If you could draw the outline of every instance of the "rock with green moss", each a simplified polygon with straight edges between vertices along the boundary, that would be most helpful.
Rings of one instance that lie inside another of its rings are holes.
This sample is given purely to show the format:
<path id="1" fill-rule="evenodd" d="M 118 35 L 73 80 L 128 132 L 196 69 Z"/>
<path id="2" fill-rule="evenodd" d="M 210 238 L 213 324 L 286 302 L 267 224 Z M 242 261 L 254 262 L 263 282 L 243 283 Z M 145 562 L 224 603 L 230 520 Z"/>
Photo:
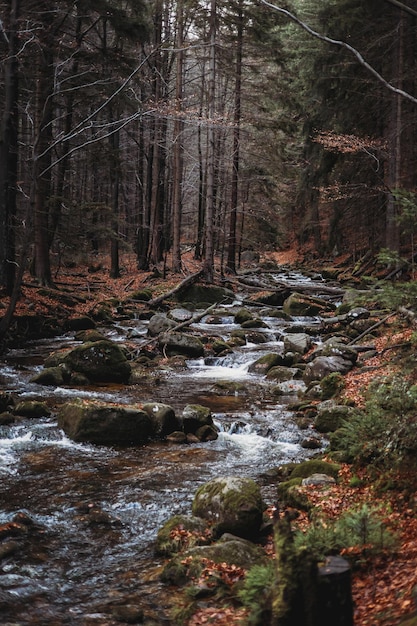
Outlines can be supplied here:
<path id="1" fill-rule="evenodd" d="M 287 481 L 282 482 L 277 485 L 277 490 L 278 500 L 281 505 L 292 508 L 304 511 L 311 510 L 312 506 L 307 497 L 307 495 L 300 490 L 303 478 L 299 477 L 295 477 Z"/>
<path id="2" fill-rule="evenodd" d="M 242 324 L 242 323 L 247 321 L 253 319 L 253 315 L 252 314 L 249 310 L 245 308 L 241 308 L 235 313 L 234 318 L 234 322 L 237 324 Z"/>
<path id="3" fill-rule="evenodd" d="M 136 445 L 144 443 L 153 435 L 153 427 L 150 417 L 143 411 L 133 406 L 112 404 L 95 401 L 77 400 L 60 405 L 58 413 L 58 425 L 73 440 L 79 442 L 89 442 L 101 445 Z"/>
<path id="4" fill-rule="evenodd" d="M 144 288 L 133 292 L 129 295 L 132 300 L 143 302 L 147 302 L 151 300 L 153 295 L 152 290 L 148 288 Z"/>
<path id="5" fill-rule="evenodd" d="M 294 292 L 284 301 L 283 308 L 284 312 L 292 316 L 314 316 L 322 314 L 324 312 L 333 310 L 337 307 L 328 302 L 325 302 L 321 299 Z"/>
<path id="6" fill-rule="evenodd" d="M 31 378 L 29 382 L 47 386 L 52 386 L 56 387 L 64 384 L 64 372 L 62 367 L 56 366 L 58 367 L 53 367 L 45 368 Z M 69 378 L 68 374 L 67 381 Z"/>
<path id="7" fill-rule="evenodd" d="M 329 399 L 338 394 L 345 388 L 345 380 L 343 376 L 338 372 L 333 372 L 324 377 L 320 382 L 321 394 L 322 399 L 325 400 Z"/>
<path id="8" fill-rule="evenodd" d="M 177 295 L 177 300 L 181 302 L 187 302 L 198 304 L 204 303 L 209 304 L 219 303 L 226 304 L 232 303 L 236 297 L 232 291 L 222 287 L 195 284 L 181 290 Z"/>
<path id="9" fill-rule="evenodd" d="M 212 344 L 212 348 L 213 352 L 217 355 L 225 353 L 232 352 L 230 345 L 223 340 L 219 339 L 215 340 Z"/>
<path id="10" fill-rule="evenodd" d="M 145 403 L 141 409 L 150 417 L 152 423 L 153 435 L 160 438 L 163 438 L 176 431 L 182 430 L 182 420 L 176 416 L 174 409 L 170 406 L 162 403 L 154 402 L 150 403 Z"/>
<path id="11" fill-rule="evenodd" d="M 272 353 L 270 352 L 262 356 L 252 363 L 250 365 L 248 369 L 249 372 L 263 375 L 267 373 L 271 368 L 278 365 L 282 365 L 282 355 L 278 353 Z"/>
<path id="12" fill-rule="evenodd" d="M 50 417 L 50 411 L 46 403 L 41 401 L 31 400 L 22 400 L 17 403 L 13 410 L 13 414 L 16 415 L 29 418 L 33 418 Z"/>
<path id="13" fill-rule="evenodd" d="M 317 413 L 314 422 L 314 426 L 317 431 L 323 433 L 333 432 L 340 428 L 347 419 L 357 412 L 354 408 L 346 405 L 340 405 L 331 399 L 322 402 L 317 405 Z"/>
<path id="14" fill-rule="evenodd" d="M 241 537 L 251 539 L 258 536 L 262 522 L 264 506 L 259 486 L 251 479 L 234 476 L 227 476 L 213 479 L 199 488 L 195 494 L 192 506 L 193 515 L 214 521 L 213 531 L 216 537 L 228 532 Z"/>
<path id="15" fill-rule="evenodd" d="M 198 546 L 187 550 L 169 561 L 165 566 L 161 574 L 161 579 L 164 583 L 178 585 L 183 585 L 191 580 L 199 577 L 206 566 L 208 560 L 217 563 L 225 563 L 247 569 L 257 564 L 259 565 L 268 563 L 268 558 L 261 547 L 239 537 L 233 536 L 226 534 L 217 542 L 208 546 Z"/>
<path id="16" fill-rule="evenodd" d="M 196 517 L 184 515 L 177 515 L 170 518 L 158 531 L 155 546 L 155 551 L 157 555 L 169 556 L 193 547 L 199 545 L 204 545 L 211 542 L 211 531 L 206 520 Z"/>
<path id="17" fill-rule="evenodd" d="M 70 371 L 80 373 L 87 377 L 91 382 L 105 382 L 128 383 L 131 372 L 131 367 L 121 346 L 109 340 L 100 340 L 102 341 L 87 342 L 68 351 L 54 354 L 54 360 L 47 361 L 45 365 L 52 366 L 62 364 Z"/>
<path id="18" fill-rule="evenodd" d="M 267 373 L 266 378 L 270 380 L 281 382 L 297 379 L 300 379 L 302 374 L 301 370 L 298 368 L 294 368 L 283 366 L 278 365 L 271 368 Z"/>
<path id="19" fill-rule="evenodd" d="M 314 474 L 326 474 L 333 477 L 337 480 L 340 469 L 340 465 L 332 463 L 319 459 L 313 459 L 304 461 L 296 465 L 292 470 L 290 475 L 290 479 L 297 478 L 306 478 Z"/>
<path id="20" fill-rule="evenodd" d="M 204 426 L 214 426 L 212 414 L 210 408 L 197 404 L 189 404 L 184 407 L 182 414 L 182 420 L 184 432 L 187 434 L 191 433 L 196 434 L 197 430 Z"/>

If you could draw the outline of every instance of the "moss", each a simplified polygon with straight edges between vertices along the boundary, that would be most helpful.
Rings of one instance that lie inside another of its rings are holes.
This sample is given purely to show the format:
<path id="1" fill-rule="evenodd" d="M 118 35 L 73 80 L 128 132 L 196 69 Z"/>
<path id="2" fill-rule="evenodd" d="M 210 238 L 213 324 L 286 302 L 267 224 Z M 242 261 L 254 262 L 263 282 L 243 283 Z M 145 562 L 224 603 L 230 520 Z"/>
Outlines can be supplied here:
<path id="1" fill-rule="evenodd" d="M 300 510 L 308 511 L 313 507 L 304 493 L 300 492 L 299 488 L 302 482 L 302 478 L 294 478 L 281 483 L 277 486 L 278 500 L 282 505 Z"/>
<path id="2" fill-rule="evenodd" d="M 345 385 L 345 381 L 342 375 L 337 372 L 333 372 L 324 377 L 320 382 L 320 386 L 322 391 L 322 399 L 325 400 L 331 398 L 340 393 L 344 389 Z"/>
<path id="3" fill-rule="evenodd" d="M 318 459 L 313 459 L 311 460 L 305 461 L 297 465 L 291 473 L 290 479 L 297 478 L 306 478 L 314 474 L 319 473 L 328 475 L 332 477 L 337 481 L 340 465 L 339 465 Z"/>

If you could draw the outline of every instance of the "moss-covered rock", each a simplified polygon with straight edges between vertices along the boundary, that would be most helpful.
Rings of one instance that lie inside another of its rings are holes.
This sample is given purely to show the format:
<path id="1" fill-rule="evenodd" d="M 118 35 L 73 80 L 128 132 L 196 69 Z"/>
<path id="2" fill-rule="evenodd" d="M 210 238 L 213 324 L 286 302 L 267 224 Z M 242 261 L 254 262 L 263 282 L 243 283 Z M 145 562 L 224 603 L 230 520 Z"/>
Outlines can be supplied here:
<path id="1" fill-rule="evenodd" d="M 191 433 L 195 434 L 201 427 L 206 426 L 214 427 L 214 424 L 211 411 L 208 407 L 196 404 L 189 404 L 184 407 L 182 415 L 182 420 L 184 432 L 187 434 Z"/>
<path id="2" fill-rule="evenodd" d="M 13 413 L 20 416 L 30 418 L 34 418 L 49 417 L 51 413 L 46 403 L 41 401 L 29 400 L 24 400 L 18 402 L 14 408 Z"/>
<path id="3" fill-rule="evenodd" d="M 101 445 L 137 445 L 146 442 L 153 434 L 153 427 L 150 417 L 143 411 L 133 406 L 111 404 L 94 401 L 83 401 L 79 400 L 63 404 L 58 410 L 58 425 L 73 440 L 79 442 L 89 442 Z"/>
<path id="4" fill-rule="evenodd" d="M 57 366 L 57 367 L 44 368 L 43 370 L 33 376 L 30 380 L 30 382 L 42 385 L 51 386 L 61 386 L 64 382 L 64 371 L 62 367 Z M 68 374 L 67 379 L 70 378 Z"/>
<path id="5" fill-rule="evenodd" d="M 245 308 L 241 308 L 235 313 L 234 318 L 234 322 L 237 324 L 242 324 L 242 323 L 252 319 L 253 317 L 252 313 L 247 309 Z"/>
<path id="6" fill-rule="evenodd" d="M 340 428 L 344 422 L 346 420 L 357 411 L 354 408 L 346 405 L 339 405 L 333 400 L 327 400 L 317 405 L 317 414 L 314 421 L 314 427 L 318 432 L 325 433 L 333 432 Z"/>
<path id="7" fill-rule="evenodd" d="M 278 353 L 267 353 L 259 358 L 249 365 L 248 371 L 251 373 L 255 373 L 263 375 L 267 373 L 271 368 L 277 365 L 282 365 L 282 355 Z"/>
<path id="8" fill-rule="evenodd" d="M 301 370 L 297 368 L 292 368 L 278 365 L 271 368 L 267 373 L 266 377 L 268 380 L 272 380 L 282 382 L 301 378 L 302 374 Z"/>
<path id="9" fill-rule="evenodd" d="M 160 438 L 163 438 L 175 431 L 179 431 L 182 430 L 182 420 L 175 415 L 175 410 L 170 406 L 162 403 L 155 402 L 151 403 L 145 403 L 141 409 L 150 417 L 152 424 L 153 435 Z"/>
<path id="10" fill-rule="evenodd" d="M 264 506 L 259 486 L 251 479 L 233 476 L 226 476 L 213 479 L 199 488 L 195 494 L 192 506 L 193 515 L 214 521 L 213 533 L 218 536 L 228 531 L 237 536 L 251 539 L 258 535 L 262 521 Z"/>
<path id="11" fill-rule="evenodd" d="M 225 563 L 248 569 L 252 566 L 258 564 L 267 564 L 268 558 L 261 547 L 241 538 L 228 535 L 226 535 L 213 545 L 205 546 L 198 546 L 184 552 L 170 560 L 163 569 L 161 576 L 161 580 L 165 583 L 172 584 L 180 586 L 200 576 L 208 561 L 212 561 L 215 563 Z"/>
<path id="12" fill-rule="evenodd" d="M 190 358 L 197 358 L 204 355 L 204 346 L 200 339 L 191 335 L 187 335 L 186 333 L 171 332 L 161 334 L 158 341 L 160 349 L 169 356 L 179 355 L 183 355 Z"/>
<path id="13" fill-rule="evenodd" d="M 296 465 L 291 472 L 290 479 L 299 478 L 306 478 L 317 473 L 330 475 L 337 480 L 340 469 L 340 465 L 339 465 L 318 459 L 312 459 L 310 460 L 304 461 Z"/>
<path id="14" fill-rule="evenodd" d="M 182 515 L 176 515 L 169 519 L 158 531 L 155 546 L 156 555 L 171 556 L 176 553 L 180 552 L 198 545 L 205 545 L 211 542 L 211 531 L 207 522 L 201 518 L 197 517 Z"/>
<path id="15" fill-rule="evenodd" d="M 281 505 L 305 511 L 311 510 L 312 506 L 305 493 L 300 490 L 301 484 L 303 479 L 300 477 L 296 477 L 286 481 L 282 482 L 277 485 L 277 490 L 278 500 Z"/>
<path id="16" fill-rule="evenodd" d="M 106 382 L 127 383 L 131 373 L 131 367 L 122 348 L 117 344 L 108 340 L 101 340 L 103 341 L 89 342 L 78 346 L 63 354 L 61 362 L 71 370 L 83 374 L 92 382 Z"/>
<path id="17" fill-rule="evenodd" d="M 293 316 L 315 316 L 327 311 L 334 310 L 336 307 L 330 303 L 326 303 L 321 299 L 294 292 L 288 297 L 283 304 L 283 309 L 286 314 Z"/>
<path id="18" fill-rule="evenodd" d="M 323 400 L 327 400 L 340 393 L 344 389 L 345 385 L 345 380 L 343 376 L 338 372 L 333 372 L 324 377 L 320 382 L 321 394 Z"/>

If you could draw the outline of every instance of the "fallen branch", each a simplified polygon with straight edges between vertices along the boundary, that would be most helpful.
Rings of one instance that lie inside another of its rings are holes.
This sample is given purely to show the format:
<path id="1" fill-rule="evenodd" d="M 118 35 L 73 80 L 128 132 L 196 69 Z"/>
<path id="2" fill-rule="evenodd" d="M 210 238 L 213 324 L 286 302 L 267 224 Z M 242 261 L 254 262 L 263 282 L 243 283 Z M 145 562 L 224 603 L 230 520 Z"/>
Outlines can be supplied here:
<path id="1" fill-rule="evenodd" d="M 386 316 L 373 325 L 353 340 L 346 345 L 350 346 L 357 342 L 387 321 L 390 318 L 396 315 L 396 313 L 395 312 Z"/>
<path id="2" fill-rule="evenodd" d="M 172 297 L 186 287 L 191 285 L 195 283 L 202 274 L 204 270 L 199 270 L 199 271 L 187 277 L 182 281 L 173 289 L 149 301 L 147 304 L 151 307 L 158 305 L 166 299 Z"/>
<path id="3" fill-rule="evenodd" d="M 402 315 L 410 322 L 412 326 L 417 326 L 417 316 L 415 312 L 404 307 L 399 307 L 398 312 Z"/>

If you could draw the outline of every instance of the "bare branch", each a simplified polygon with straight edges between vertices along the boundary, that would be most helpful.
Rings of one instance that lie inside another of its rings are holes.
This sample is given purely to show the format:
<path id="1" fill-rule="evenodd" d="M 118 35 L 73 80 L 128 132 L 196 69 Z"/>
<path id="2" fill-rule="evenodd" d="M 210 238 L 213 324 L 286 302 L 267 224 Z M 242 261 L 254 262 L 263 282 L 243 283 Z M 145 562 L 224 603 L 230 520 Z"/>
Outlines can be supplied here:
<path id="1" fill-rule="evenodd" d="M 398 0 L 385 0 L 388 2 L 413 16 L 417 17 L 417 11 L 406 5 Z"/>
<path id="2" fill-rule="evenodd" d="M 266 0 L 260 0 L 263 4 L 284 15 L 302 28 L 311 35 L 320 40 L 325 42 L 348 50 L 357 60 L 365 68 L 380 82 L 390 91 L 407 99 L 416 104 L 417 104 L 417 98 L 401 89 L 397 88 L 390 83 L 369 64 L 363 57 L 358 50 L 343 41 L 333 39 L 319 33 L 313 29 L 291 12 L 275 5 Z M 394 4 L 394 0 L 387 0 L 390 1 Z"/>

